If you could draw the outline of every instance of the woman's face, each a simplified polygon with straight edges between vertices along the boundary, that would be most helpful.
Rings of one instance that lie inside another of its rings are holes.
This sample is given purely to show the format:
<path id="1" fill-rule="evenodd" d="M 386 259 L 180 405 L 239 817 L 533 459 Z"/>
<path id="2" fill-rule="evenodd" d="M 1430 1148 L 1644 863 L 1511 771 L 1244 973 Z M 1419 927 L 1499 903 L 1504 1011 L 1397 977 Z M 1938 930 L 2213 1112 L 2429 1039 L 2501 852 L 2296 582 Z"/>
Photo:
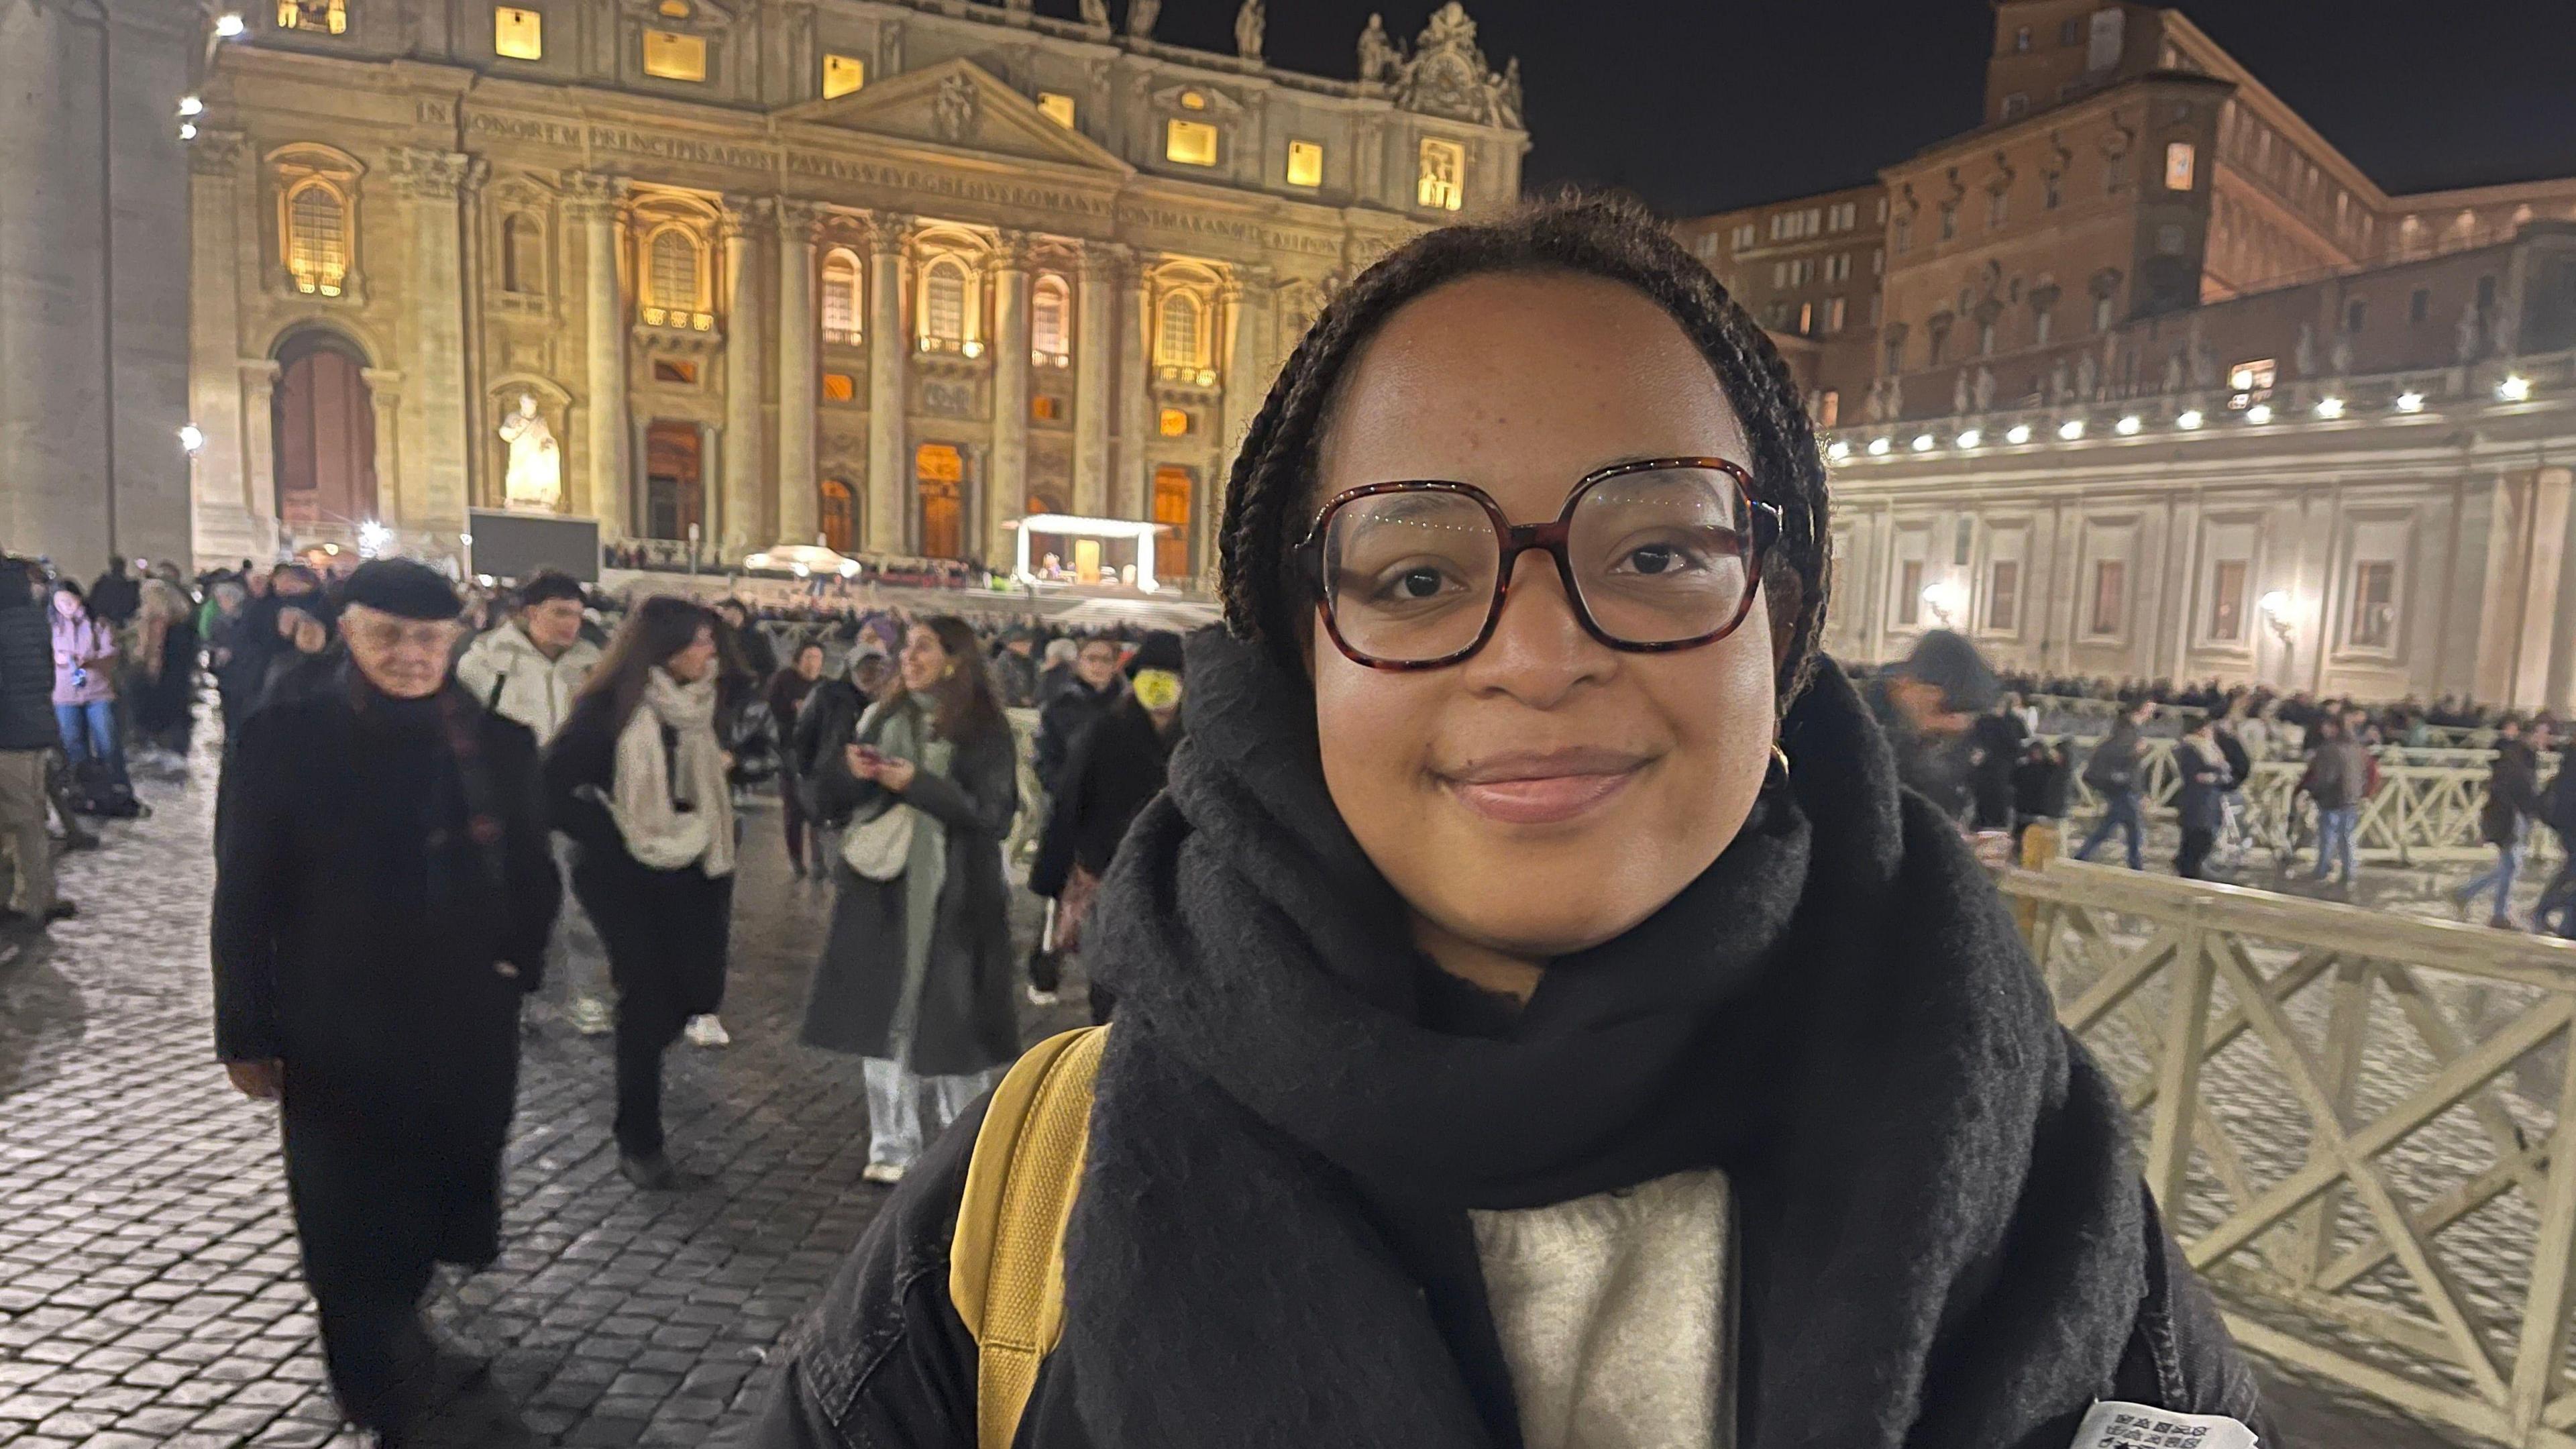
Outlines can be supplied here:
<path id="1" fill-rule="evenodd" d="M 712 626 L 701 625 L 690 644 L 668 659 L 663 667 L 674 679 L 684 683 L 695 682 L 705 678 L 711 673 L 716 656 L 716 646 Z"/>
<path id="2" fill-rule="evenodd" d="M 820 646 L 808 644 L 799 650 L 796 657 L 795 670 L 798 676 L 809 682 L 819 678 L 823 668 L 823 652 Z"/>
<path id="3" fill-rule="evenodd" d="M 1314 618 L 1312 657 L 1323 770 L 1334 802 L 1362 847 L 1429 930 L 1520 959 L 1544 960 L 1608 941 L 1652 914 L 1711 864 L 1738 832 L 1761 786 L 1774 738 L 1774 662 L 1767 608 L 1759 598 L 1734 633 L 1714 644 L 1659 655 L 1613 651 L 1579 624 L 1550 557 L 1523 553 L 1491 640 L 1461 664 L 1411 673 L 1374 670 L 1345 658 Z M 1676 322 L 1647 297 L 1606 279 L 1496 273 L 1449 284 L 1402 307 L 1354 362 L 1321 441 L 1318 504 L 1349 487 L 1384 481 L 1446 479 L 1483 488 L 1515 524 L 1554 521 L 1577 481 L 1606 464 L 1663 457 L 1713 456 L 1750 466 L 1745 435 L 1712 370 Z"/>
<path id="4" fill-rule="evenodd" d="M 77 616 L 81 609 L 81 600 L 67 591 L 56 590 L 52 596 L 53 609 L 62 617 L 69 618 Z"/>
<path id="5" fill-rule="evenodd" d="M 931 691 L 946 676 L 951 666 L 951 657 L 935 632 L 925 626 L 915 626 L 909 631 L 899 662 L 902 679 L 908 691 L 919 693 Z"/>

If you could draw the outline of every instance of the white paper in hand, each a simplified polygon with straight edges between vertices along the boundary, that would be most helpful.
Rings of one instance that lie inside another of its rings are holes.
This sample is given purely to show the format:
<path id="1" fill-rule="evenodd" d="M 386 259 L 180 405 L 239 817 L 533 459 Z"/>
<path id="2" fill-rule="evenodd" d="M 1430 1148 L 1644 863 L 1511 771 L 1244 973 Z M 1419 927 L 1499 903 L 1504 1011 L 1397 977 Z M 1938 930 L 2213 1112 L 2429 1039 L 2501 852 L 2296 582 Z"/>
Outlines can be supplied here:
<path id="1" fill-rule="evenodd" d="M 2080 1426 L 2070 1449 L 2257 1449 L 2258 1437 L 2242 1422 L 2225 1416 L 2184 1414 L 2134 1403 L 2103 1401 L 2095 1403 Z"/>

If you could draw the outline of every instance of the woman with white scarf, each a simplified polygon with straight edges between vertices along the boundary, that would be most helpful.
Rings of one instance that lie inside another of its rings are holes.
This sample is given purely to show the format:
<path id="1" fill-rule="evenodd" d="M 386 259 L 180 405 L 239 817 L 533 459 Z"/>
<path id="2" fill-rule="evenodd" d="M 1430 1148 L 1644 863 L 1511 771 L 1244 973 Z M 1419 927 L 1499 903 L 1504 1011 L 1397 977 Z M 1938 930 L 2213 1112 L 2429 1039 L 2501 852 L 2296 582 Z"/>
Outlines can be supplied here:
<path id="1" fill-rule="evenodd" d="M 693 1016 L 715 1012 L 722 996 L 730 925 L 736 833 L 725 754 L 716 735 L 715 620 L 705 609 L 685 599 L 654 596 L 635 608 L 592 674 L 547 757 L 545 773 L 554 826 L 576 842 L 572 887 L 605 941 L 616 994 L 617 1139 L 621 1171 L 640 1188 L 659 1191 L 683 1185 L 664 1150 L 661 1110 L 662 1056 Z"/>

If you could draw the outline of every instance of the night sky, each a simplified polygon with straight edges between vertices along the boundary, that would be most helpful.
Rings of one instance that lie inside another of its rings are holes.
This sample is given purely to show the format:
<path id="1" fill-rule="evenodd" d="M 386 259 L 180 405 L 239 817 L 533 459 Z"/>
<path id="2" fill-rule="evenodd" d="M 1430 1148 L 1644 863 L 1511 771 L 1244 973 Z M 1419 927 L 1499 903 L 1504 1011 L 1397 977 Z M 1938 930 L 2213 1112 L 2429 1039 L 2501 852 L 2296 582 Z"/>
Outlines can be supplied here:
<path id="1" fill-rule="evenodd" d="M 1467 0 L 1492 63 L 1521 56 L 1534 146 L 1525 165 L 1531 186 L 1573 181 L 1622 186 L 1675 215 L 1716 210 L 1867 181 L 1879 167 L 1978 122 L 1992 21 L 1988 0 Z M 2576 175 L 2576 0 L 2178 0 L 2180 8 L 2389 192 L 2412 191 Z M 1434 6 L 1433 0 L 1269 0 L 1267 55 L 1277 65 L 1343 78 L 1353 74 L 1355 39 L 1372 9 L 1409 45 Z M 1158 33 L 1173 42 L 1230 53 L 1235 0 L 1168 0 Z M 1071 15 L 1073 0 L 1038 0 L 1041 11 Z"/>

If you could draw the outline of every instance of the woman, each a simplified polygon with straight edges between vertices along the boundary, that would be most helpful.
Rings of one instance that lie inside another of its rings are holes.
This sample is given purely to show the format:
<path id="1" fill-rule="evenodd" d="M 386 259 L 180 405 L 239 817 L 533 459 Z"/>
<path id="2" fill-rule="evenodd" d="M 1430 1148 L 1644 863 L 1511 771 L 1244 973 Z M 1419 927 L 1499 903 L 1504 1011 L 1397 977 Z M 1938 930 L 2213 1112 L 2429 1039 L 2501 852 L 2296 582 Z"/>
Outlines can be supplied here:
<path id="1" fill-rule="evenodd" d="M 900 1180 L 932 1137 L 985 1092 L 995 1071 L 1018 1055 L 1002 847 L 1018 805 L 1011 731 L 994 698 L 976 636 L 961 619 L 939 615 L 912 626 L 899 661 L 899 685 L 864 715 L 851 742 L 822 760 L 816 791 L 827 818 L 851 818 L 833 873 L 838 894 L 801 1034 L 809 1045 L 864 1057 L 872 1142 L 865 1177 L 882 1183 Z M 907 830 L 908 842 L 865 877 L 854 866 L 874 834 Z"/>
<path id="2" fill-rule="evenodd" d="M 1760 330 L 1650 217 L 1606 202 L 1572 202 L 1416 239 L 1340 291 L 1291 359 L 1243 443 L 1221 524 L 1226 629 L 1191 641 L 1186 746 L 1123 846 L 1092 913 L 1091 964 L 1118 993 L 1066 1245 L 1062 1339 L 1036 1368 L 1018 1444 L 1288 1444 L 2064 1449 L 2097 1396 L 2247 1415 L 2252 1385 L 2141 1190 L 2114 1089 L 2062 1032 L 2007 913 L 1946 820 L 1898 790 L 1889 753 L 1849 682 L 1814 655 L 1827 598 L 1825 479 L 1795 388 Z M 756 1444 L 974 1444 L 976 1350 L 941 1285 L 974 1124 L 960 1123 L 877 1218 L 784 1377 Z"/>
<path id="3" fill-rule="evenodd" d="M 577 844 L 571 885 L 605 943 L 617 997 L 615 1035 L 617 1109 L 614 1127 L 622 1172 L 641 1190 L 668 1190 L 683 1181 L 666 1154 L 661 1108 L 663 1055 L 693 1017 L 715 1013 L 723 993 L 733 889 L 736 835 L 724 753 L 716 736 L 716 647 L 713 615 L 687 599 L 655 595 L 631 613 L 588 681 L 545 761 L 553 824 Z"/>
<path id="4" fill-rule="evenodd" d="M 136 676 L 135 723 L 150 763 L 156 768 L 184 773 L 191 729 L 199 637 L 196 624 L 198 605 L 189 596 L 174 563 L 156 564 L 144 580 L 135 626 Z"/>
<path id="5" fill-rule="evenodd" d="M 791 869 L 798 880 L 807 877 L 808 843 L 814 846 L 814 872 L 818 877 L 824 869 L 814 823 L 806 812 L 793 737 L 803 705 L 816 688 L 823 669 L 824 652 L 820 643 L 806 642 L 796 650 L 792 667 L 778 671 L 768 682 L 765 696 L 774 751 L 779 763 L 779 796 Z"/>
<path id="6" fill-rule="evenodd" d="M 116 804 L 131 795 L 122 748 L 116 702 L 116 671 L 121 658 L 113 626 L 89 613 L 84 592 L 76 580 L 66 577 L 56 580 L 52 597 L 51 638 L 55 675 L 52 699 L 68 763 L 81 781 L 81 793 L 92 807 Z"/>
<path id="7" fill-rule="evenodd" d="M 1170 755 L 1185 735 L 1181 717 L 1184 671 L 1183 643 L 1178 635 L 1160 631 L 1147 635 L 1124 668 L 1130 689 L 1075 745 L 1049 803 L 1049 813 L 1029 878 L 1031 893 L 1051 902 L 1049 959 L 1031 958 L 1033 1004 L 1053 1004 L 1058 966 L 1052 956 L 1079 951 L 1082 924 L 1098 886 L 1135 817 L 1165 786 Z M 1115 1000 L 1110 990 L 1093 981 L 1089 999 L 1094 1021 L 1107 1022 Z"/>

